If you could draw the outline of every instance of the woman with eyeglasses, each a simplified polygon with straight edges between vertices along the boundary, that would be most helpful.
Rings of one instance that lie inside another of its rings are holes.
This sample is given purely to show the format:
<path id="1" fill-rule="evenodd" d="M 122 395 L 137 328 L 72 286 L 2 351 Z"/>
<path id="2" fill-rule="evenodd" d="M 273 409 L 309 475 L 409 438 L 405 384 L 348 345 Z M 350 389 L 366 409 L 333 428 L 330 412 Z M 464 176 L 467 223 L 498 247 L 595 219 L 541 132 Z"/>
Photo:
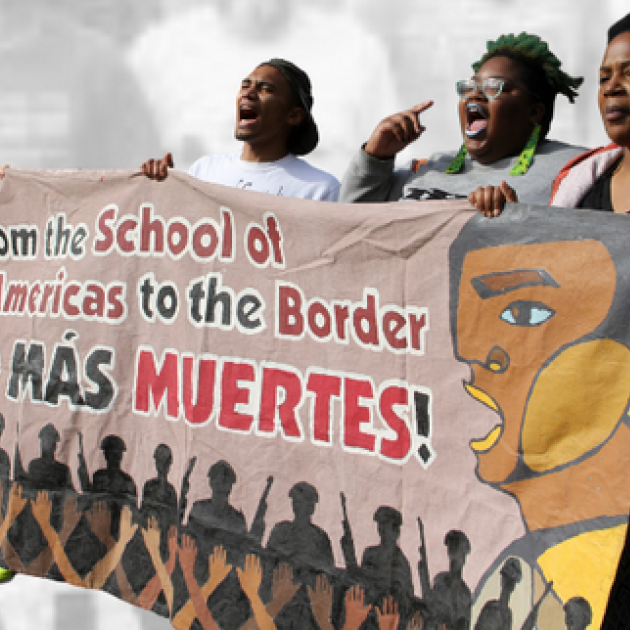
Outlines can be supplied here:
<path id="1" fill-rule="evenodd" d="M 495 199 L 502 204 L 514 195 L 524 202 L 534 204 L 548 204 L 554 174 L 567 162 L 583 152 L 582 148 L 546 139 L 553 114 L 555 98 L 560 92 L 573 102 L 582 79 L 570 77 L 560 69 L 561 63 L 538 36 L 522 33 L 517 36 L 510 34 L 488 43 L 487 52 L 473 66 L 475 73 L 472 78 L 457 81 L 456 88 L 460 98 L 459 115 L 463 143 L 459 151 L 434 154 L 428 160 L 414 161 L 404 169 L 394 170 L 394 156 L 421 136 L 425 128 L 418 117 L 434 103 L 428 101 L 389 117 L 380 122 L 365 145 L 354 157 L 342 181 L 340 202 L 370 202 L 410 199 L 420 200 L 454 198 L 468 198 L 481 209 L 487 204 L 494 210 Z"/>

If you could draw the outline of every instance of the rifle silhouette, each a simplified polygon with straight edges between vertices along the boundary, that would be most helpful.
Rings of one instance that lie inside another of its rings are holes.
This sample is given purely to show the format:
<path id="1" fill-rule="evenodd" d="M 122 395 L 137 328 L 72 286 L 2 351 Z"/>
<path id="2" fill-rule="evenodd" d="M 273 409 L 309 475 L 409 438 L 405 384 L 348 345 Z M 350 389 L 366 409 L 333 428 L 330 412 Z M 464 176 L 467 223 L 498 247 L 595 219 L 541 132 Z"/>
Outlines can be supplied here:
<path id="1" fill-rule="evenodd" d="M 423 523 L 420 517 L 417 518 L 420 539 L 418 569 L 423 599 L 426 600 L 429 598 L 431 591 L 430 579 L 428 567 L 428 562 Z"/>
<path id="2" fill-rule="evenodd" d="M 187 469 L 182 480 L 180 496 L 178 507 L 179 523 L 183 525 L 183 520 L 187 505 L 187 496 L 190 489 L 190 477 L 197 460 L 196 456 L 189 459 Z"/>
<path id="3" fill-rule="evenodd" d="M 522 625 L 521 630 L 533 630 L 537 620 L 537 616 L 539 611 L 540 606 L 544 598 L 548 595 L 551 590 L 553 586 L 553 581 L 550 581 L 546 586 L 545 591 L 539 599 L 535 604 Z"/>
<path id="4" fill-rule="evenodd" d="M 274 480 L 273 476 L 268 476 L 265 488 L 258 503 L 257 509 L 254 517 L 250 531 L 250 534 L 260 543 L 264 534 L 265 526 L 264 516 L 265 516 L 267 509 L 267 499 Z"/>
<path id="5" fill-rule="evenodd" d="M 344 533 L 341 539 L 341 545 L 346 565 L 348 568 L 357 566 L 355 547 L 353 537 L 347 512 L 345 493 L 340 492 L 340 496 L 343 514 L 343 518 L 342 522 Z"/>
<path id="6" fill-rule="evenodd" d="M 19 447 L 19 440 L 17 438 L 15 445 L 14 458 L 13 477 L 16 482 L 23 486 L 27 483 L 28 479 L 28 475 L 22 464 L 21 453 Z M 19 439 L 19 424 L 19 423 L 17 423 L 17 435 Z"/>
<path id="7" fill-rule="evenodd" d="M 90 490 L 91 486 L 89 478 L 89 474 L 86 463 L 84 455 L 82 433 L 78 432 L 79 447 L 78 458 L 79 462 L 78 475 L 81 488 L 82 492 L 86 492 Z"/>

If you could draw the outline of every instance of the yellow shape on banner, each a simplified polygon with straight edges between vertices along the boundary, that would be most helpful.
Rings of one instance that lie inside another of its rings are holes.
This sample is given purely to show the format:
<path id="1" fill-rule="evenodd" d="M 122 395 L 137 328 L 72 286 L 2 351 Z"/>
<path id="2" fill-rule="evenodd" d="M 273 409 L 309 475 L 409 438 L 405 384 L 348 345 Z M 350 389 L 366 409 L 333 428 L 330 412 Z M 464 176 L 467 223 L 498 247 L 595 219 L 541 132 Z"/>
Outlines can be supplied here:
<path id="1" fill-rule="evenodd" d="M 554 590 L 564 603 L 573 597 L 581 596 L 588 600 L 593 612 L 591 628 L 599 628 L 601 624 L 625 539 L 627 525 L 620 525 L 612 528 L 584 533 L 569 539 L 549 549 L 537 559 L 547 581 L 554 580 Z"/>
<path id="2" fill-rule="evenodd" d="M 540 374 L 534 385 L 525 415 L 522 436 L 522 448 L 526 464 L 535 472 L 545 472 L 571 462 L 600 445 L 611 435 L 625 411 L 630 393 L 630 350 L 616 341 L 608 339 L 599 339 L 573 346 L 563 351 Z"/>

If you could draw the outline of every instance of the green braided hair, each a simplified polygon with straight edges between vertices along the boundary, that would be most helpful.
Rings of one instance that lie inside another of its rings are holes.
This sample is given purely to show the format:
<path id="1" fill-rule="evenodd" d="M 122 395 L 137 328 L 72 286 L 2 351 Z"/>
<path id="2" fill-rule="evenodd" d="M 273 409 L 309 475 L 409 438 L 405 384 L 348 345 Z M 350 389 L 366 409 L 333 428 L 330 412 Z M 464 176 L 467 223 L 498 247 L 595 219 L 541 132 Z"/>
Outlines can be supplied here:
<path id="1" fill-rule="evenodd" d="M 524 32 L 518 35 L 510 34 L 502 35 L 495 41 L 487 41 L 487 52 L 476 62 L 471 65 L 475 73 L 491 58 L 499 56 L 505 56 L 515 61 L 521 65 L 523 70 L 523 79 L 529 91 L 541 100 L 546 109 L 541 125 L 541 139 L 546 136 L 553 117 L 554 102 L 557 94 L 564 94 L 572 104 L 578 94 L 577 89 L 583 82 L 583 78 L 570 76 L 561 69 L 561 62 L 549 49 L 548 44 L 538 36 Z"/>

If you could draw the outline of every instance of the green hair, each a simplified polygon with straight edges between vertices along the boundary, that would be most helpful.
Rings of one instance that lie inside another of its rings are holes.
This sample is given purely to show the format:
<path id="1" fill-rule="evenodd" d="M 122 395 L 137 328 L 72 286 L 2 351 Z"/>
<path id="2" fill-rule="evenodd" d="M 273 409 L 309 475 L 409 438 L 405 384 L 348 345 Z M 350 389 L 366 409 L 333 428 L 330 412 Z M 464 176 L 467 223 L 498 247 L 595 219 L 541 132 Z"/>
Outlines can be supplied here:
<path id="1" fill-rule="evenodd" d="M 556 94 L 560 93 L 564 95 L 573 103 L 575 98 L 578 94 L 577 89 L 584 79 L 572 77 L 561 70 L 561 61 L 550 51 L 547 43 L 542 40 L 539 36 L 522 32 L 517 36 L 513 34 L 502 35 L 495 41 L 487 41 L 487 51 L 480 60 L 472 64 L 474 71 L 478 72 L 482 65 L 490 58 L 503 55 L 520 58 L 540 68 L 550 86 Z"/>
<path id="2" fill-rule="evenodd" d="M 524 72 L 524 79 L 530 92 L 538 98 L 545 106 L 546 110 L 544 118 L 541 122 L 542 131 L 541 138 L 546 137 L 553 115 L 555 98 L 557 94 L 564 94 L 572 104 L 578 94 L 577 89 L 583 82 L 583 78 L 570 76 L 561 69 L 561 62 L 549 49 L 548 44 L 538 36 L 523 32 L 518 35 L 510 34 L 502 35 L 495 41 L 487 41 L 487 52 L 476 62 L 471 65 L 476 73 L 489 59 L 499 56 L 505 56 L 521 64 Z"/>

